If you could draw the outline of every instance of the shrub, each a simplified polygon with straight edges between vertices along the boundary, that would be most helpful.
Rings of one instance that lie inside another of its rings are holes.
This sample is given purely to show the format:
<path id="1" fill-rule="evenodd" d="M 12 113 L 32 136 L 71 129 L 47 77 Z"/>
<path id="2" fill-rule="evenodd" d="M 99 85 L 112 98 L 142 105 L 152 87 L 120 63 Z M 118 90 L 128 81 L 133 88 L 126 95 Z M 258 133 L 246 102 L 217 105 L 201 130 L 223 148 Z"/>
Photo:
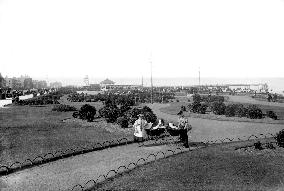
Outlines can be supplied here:
<path id="1" fill-rule="evenodd" d="M 201 96 L 198 94 L 194 94 L 193 97 L 193 102 L 200 103 L 201 101 Z"/>
<path id="2" fill-rule="evenodd" d="M 134 124 L 134 123 L 138 118 L 139 113 L 144 115 L 147 122 L 152 122 L 150 123 L 156 124 L 157 118 L 157 117 L 149 107 L 145 106 L 142 108 L 135 108 L 131 109 L 125 113 L 125 115 L 127 119 L 130 124 Z"/>
<path id="3" fill-rule="evenodd" d="M 249 107 L 248 105 L 247 117 L 251 119 L 261 119 L 263 117 L 263 113 L 262 113 L 261 109 L 254 105 L 250 105 Z"/>
<path id="4" fill-rule="evenodd" d="M 255 143 L 254 144 L 255 149 L 259 150 L 263 150 L 263 149 L 262 145 L 260 141 L 259 141 Z"/>
<path id="5" fill-rule="evenodd" d="M 246 117 L 247 115 L 248 109 L 241 104 L 238 104 L 235 112 L 235 115 L 239 117 Z"/>
<path id="6" fill-rule="evenodd" d="M 181 107 L 181 111 L 186 111 L 186 107 L 182 105 Z"/>
<path id="7" fill-rule="evenodd" d="M 126 117 L 118 117 L 117 120 L 117 124 L 118 124 L 123 128 L 128 128 L 128 121 Z"/>
<path id="8" fill-rule="evenodd" d="M 275 112 L 271 111 L 267 111 L 266 113 L 267 117 L 271 118 L 275 120 L 277 120 L 277 114 L 276 116 Z"/>
<path id="9" fill-rule="evenodd" d="M 105 118 L 108 123 L 114 123 L 117 119 L 119 116 L 120 112 L 118 108 L 114 105 L 110 106 L 106 106 L 102 107 L 99 111 L 100 116 Z"/>
<path id="10" fill-rule="evenodd" d="M 198 113 L 200 106 L 201 108 L 201 103 L 199 102 L 193 102 L 192 104 L 188 104 L 190 105 L 188 106 L 191 112 L 196 113 Z"/>
<path id="11" fill-rule="evenodd" d="M 138 114 L 142 113 L 141 112 L 138 108 L 134 108 L 129 110 L 125 113 L 125 115 L 127 119 L 130 124 L 134 124 L 134 123 L 138 118 Z"/>
<path id="12" fill-rule="evenodd" d="M 145 112 L 141 113 L 144 114 L 146 120 L 149 124 L 149 122 L 155 124 L 157 120 L 157 119 L 156 115 L 152 112 Z"/>
<path id="13" fill-rule="evenodd" d="M 206 104 L 202 104 L 199 106 L 198 113 L 203 114 L 205 114 L 208 107 L 208 105 Z"/>
<path id="14" fill-rule="evenodd" d="M 88 104 L 84 104 L 86 105 L 83 105 L 80 109 L 78 113 L 80 119 L 86 120 L 89 121 L 89 122 L 94 120 L 94 117 L 96 113 L 96 109 L 95 107 Z"/>
<path id="15" fill-rule="evenodd" d="M 78 110 L 73 106 L 62 104 L 58 105 L 55 105 L 52 109 L 52 111 L 65 112 L 74 111 Z"/>
<path id="16" fill-rule="evenodd" d="M 227 105 L 225 111 L 225 115 L 228 117 L 232 117 L 236 115 L 236 112 L 238 108 L 238 106 L 234 104 L 230 104 L 232 105 Z"/>
<path id="17" fill-rule="evenodd" d="M 277 133 L 275 138 L 277 142 L 277 145 L 281 147 L 284 147 L 284 129 L 282 130 Z"/>
<path id="18" fill-rule="evenodd" d="M 219 115 L 224 115 L 225 113 L 225 109 L 226 107 L 224 103 L 222 102 L 216 102 L 216 101 L 212 103 L 211 106 L 211 110 L 212 110 L 214 114 Z"/>
<path id="19" fill-rule="evenodd" d="M 119 109 L 120 115 L 121 116 L 125 114 L 123 113 L 126 113 L 129 109 L 130 111 L 131 107 L 127 105 L 122 105 L 122 107 L 121 105 Z"/>
<path id="20" fill-rule="evenodd" d="M 266 146 L 266 148 L 271 149 L 276 149 L 274 145 L 272 143 L 268 143 L 264 146 Z"/>

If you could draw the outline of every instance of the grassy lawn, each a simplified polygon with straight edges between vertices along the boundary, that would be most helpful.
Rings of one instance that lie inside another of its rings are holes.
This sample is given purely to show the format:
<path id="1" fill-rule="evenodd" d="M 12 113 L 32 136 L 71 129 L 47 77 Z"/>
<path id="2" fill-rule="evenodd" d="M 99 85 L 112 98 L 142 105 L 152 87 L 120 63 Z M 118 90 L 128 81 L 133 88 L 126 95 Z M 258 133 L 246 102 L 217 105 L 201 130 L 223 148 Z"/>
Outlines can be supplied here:
<path id="1" fill-rule="evenodd" d="M 10 163 L 17 161 L 21 162 L 28 158 L 32 159 L 41 154 L 69 149 L 70 148 L 75 148 L 79 146 L 84 146 L 91 145 L 97 142 L 125 137 L 132 137 L 131 134 L 120 131 L 108 131 L 112 128 L 113 124 L 108 124 L 104 121 L 89 123 L 71 122 L 67 123 L 62 121 L 67 118 L 72 118 L 72 112 L 59 112 L 51 111 L 53 107 L 52 105 L 42 107 L 20 106 L 11 106 L 8 108 L 0 108 L 0 164 L 4 165 Z M 78 108 L 85 103 L 73 104 Z"/>
<path id="2" fill-rule="evenodd" d="M 261 108 L 264 114 L 265 112 L 270 110 L 274 111 L 278 117 L 279 120 L 274 120 L 269 118 L 257 119 L 242 118 L 236 117 L 227 117 L 222 115 L 206 114 L 202 114 L 190 113 L 191 118 L 192 117 L 208 119 L 216 120 L 233 121 L 254 122 L 267 123 L 284 124 L 284 108 L 279 106 L 260 105 L 256 105 Z M 161 109 L 162 112 L 173 115 L 177 115 L 181 108 L 181 106 L 186 106 L 186 108 L 189 104 L 189 102 L 171 102 L 173 103 L 169 103 L 169 105 L 162 108 Z M 224 102 L 227 104 L 232 104 L 237 102 Z M 245 103 L 241 103 L 245 106 L 250 105 L 246 103 Z"/>
<path id="3" fill-rule="evenodd" d="M 199 149 L 156 161 L 139 167 L 129 172 L 119 175 L 103 184 L 98 186 L 97 190 L 280 190 L 284 188 L 284 156 L 273 156 L 268 154 L 258 155 L 253 155 L 241 153 L 234 149 L 239 143 L 230 143 Z"/>

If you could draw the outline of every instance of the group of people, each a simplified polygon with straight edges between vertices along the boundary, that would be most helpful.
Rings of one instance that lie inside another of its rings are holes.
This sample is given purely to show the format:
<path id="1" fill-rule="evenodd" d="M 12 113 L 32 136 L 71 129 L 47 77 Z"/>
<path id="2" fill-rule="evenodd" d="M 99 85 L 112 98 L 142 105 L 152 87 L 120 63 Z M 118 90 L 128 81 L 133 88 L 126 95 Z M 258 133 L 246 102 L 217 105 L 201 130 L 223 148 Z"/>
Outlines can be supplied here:
<path id="1" fill-rule="evenodd" d="M 179 136 L 181 142 L 183 143 L 184 147 L 188 148 L 189 147 L 188 138 L 188 134 L 187 134 L 192 128 L 190 124 L 188 123 L 188 119 L 182 114 L 184 113 L 179 113 L 178 124 L 176 125 L 172 124 L 174 123 L 169 123 L 166 127 L 164 120 L 160 119 L 158 124 L 154 127 L 152 127 L 152 123 L 148 123 L 145 118 L 143 114 L 139 114 L 138 117 L 133 126 L 134 128 L 134 142 L 141 142 L 145 140 L 149 135 L 158 135 L 165 131 L 166 130 L 169 132 L 175 132 L 175 134 Z"/>

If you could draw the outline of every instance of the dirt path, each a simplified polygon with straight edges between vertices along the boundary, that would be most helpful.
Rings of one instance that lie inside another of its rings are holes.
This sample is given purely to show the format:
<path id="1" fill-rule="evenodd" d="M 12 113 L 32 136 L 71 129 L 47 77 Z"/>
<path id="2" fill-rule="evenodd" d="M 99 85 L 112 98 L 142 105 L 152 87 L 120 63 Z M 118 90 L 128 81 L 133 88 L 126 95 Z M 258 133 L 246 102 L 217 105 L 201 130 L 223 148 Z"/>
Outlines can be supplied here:
<path id="1" fill-rule="evenodd" d="M 60 160 L 36 167 L 17 172 L 9 175 L 0 177 L 0 190 L 20 190 L 24 191 L 43 190 L 68 190 L 77 184 L 83 185 L 88 181 L 92 179 L 96 180 L 101 175 L 106 175 L 108 171 L 118 169 L 119 166 L 123 165 L 127 165 L 132 162 L 136 162 L 140 157 L 146 158 L 149 154 L 158 152 L 159 151 L 166 151 L 169 149 L 175 150 L 179 146 L 176 144 L 154 144 L 154 142 L 149 141 L 143 146 L 137 144 L 133 144 L 106 149 L 101 151 L 97 151 Z M 113 172 L 110 176 L 115 174 Z"/>
<path id="2" fill-rule="evenodd" d="M 192 141 L 197 141 L 212 140 L 228 138 L 235 138 L 248 137 L 253 134 L 255 135 L 272 133 L 273 134 L 278 132 L 283 129 L 284 129 L 284 125 L 280 124 L 274 124 L 256 123 L 244 122 L 224 121 L 220 121 L 207 119 L 195 118 L 189 118 L 189 122 L 194 127 L 188 138 Z M 158 104 L 156 103 L 152 105 L 150 104 L 148 105 L 159 118 L 168 119 L 166 120 L 176 122 L 179 116 L 175 115 L 171 115 L 160 111 L 161 108 L 168 106 L 168 104 Z"/>

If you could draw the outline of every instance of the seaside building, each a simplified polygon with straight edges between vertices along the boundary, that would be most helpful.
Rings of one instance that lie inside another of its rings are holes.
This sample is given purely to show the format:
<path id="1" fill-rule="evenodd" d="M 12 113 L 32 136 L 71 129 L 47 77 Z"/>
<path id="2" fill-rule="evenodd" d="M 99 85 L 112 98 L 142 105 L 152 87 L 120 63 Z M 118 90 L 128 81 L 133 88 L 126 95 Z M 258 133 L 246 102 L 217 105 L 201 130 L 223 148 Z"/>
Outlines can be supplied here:
<path id="1" fill-rule="evenodd" d="M 106 79 L 101 82 L 100 83 L 101 89 L 104 91 L 106 91 L 113 88 L 115 83 L 115 82 L 112 81 L 107 78 L 108 79 Z"/>

